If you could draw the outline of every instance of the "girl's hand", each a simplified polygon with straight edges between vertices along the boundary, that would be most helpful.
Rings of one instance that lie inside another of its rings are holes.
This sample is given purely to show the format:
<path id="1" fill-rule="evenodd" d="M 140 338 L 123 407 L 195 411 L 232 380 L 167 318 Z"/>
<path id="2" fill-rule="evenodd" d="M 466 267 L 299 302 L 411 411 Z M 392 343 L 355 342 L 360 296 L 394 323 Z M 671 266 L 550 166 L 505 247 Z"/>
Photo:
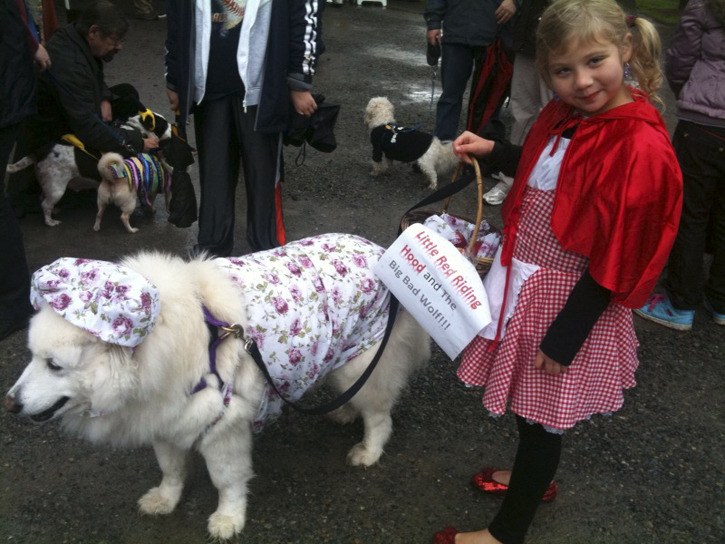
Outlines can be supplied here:
<path id="1" fill-rule="evenodd" d="M 469 154 L 481 158 L 489 155 L 493 149 L 494 143 L 468 131 L 466 131 L 453 141 L 453 150 L 456 156 L 467 164 L 472 164 Z"/>
<path id="2" fill-rule="evenodd" d="M 567 367 L 555 361 L 547 356 L 540 350 L 539 350 L 536 355 L 534 364 L 535 368 L 539 369 L 550 375 L 557 375 L 566 373 Z"/>

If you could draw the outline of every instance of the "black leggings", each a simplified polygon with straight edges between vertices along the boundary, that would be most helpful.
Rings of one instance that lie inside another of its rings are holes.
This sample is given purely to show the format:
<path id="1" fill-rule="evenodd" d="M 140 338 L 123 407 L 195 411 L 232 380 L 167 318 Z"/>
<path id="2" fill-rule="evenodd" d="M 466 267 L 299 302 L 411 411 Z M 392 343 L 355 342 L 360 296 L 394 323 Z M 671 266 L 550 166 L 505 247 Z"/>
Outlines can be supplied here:
<path id="1" fill-rule="evenodd" d="M 519 434 L 519 443 L 512 471 L 509 488 L 505 495 L 500 510 L 488 528 L 493 537 L 505 544 L 518 544 L 522 543 L 542 497 L 556 473 L 561 453 L 562 435 L 548 432 L 540 424 L 528 424 L 523 417 L 516 417 Z"/>

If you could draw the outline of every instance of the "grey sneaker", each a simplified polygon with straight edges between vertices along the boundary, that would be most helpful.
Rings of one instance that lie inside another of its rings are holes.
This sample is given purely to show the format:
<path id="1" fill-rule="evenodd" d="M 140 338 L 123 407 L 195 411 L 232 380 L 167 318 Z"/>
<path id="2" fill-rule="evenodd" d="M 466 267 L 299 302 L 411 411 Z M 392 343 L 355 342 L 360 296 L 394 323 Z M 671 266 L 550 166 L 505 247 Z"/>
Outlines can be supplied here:
<path id="1" fill-rule="evenodd" d="M 500 181 L 490 190 L 483 195 L 483 200 L 490 205 L 498 205 L 502 204 L 509 191 L 510 187 L 505 181 Z"/>

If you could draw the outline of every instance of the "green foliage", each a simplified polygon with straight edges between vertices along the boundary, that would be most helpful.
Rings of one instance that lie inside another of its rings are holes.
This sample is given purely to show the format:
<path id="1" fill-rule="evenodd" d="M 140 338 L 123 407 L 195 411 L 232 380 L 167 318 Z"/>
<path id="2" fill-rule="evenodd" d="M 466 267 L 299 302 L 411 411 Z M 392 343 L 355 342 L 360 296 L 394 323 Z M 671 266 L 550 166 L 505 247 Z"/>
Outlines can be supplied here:
<path id="1" fill-rule="evenodd" d="M 680 11 L 679 6 L 679 0 L 636 0 L 637 9 L 639 13 L 656 22 L 669 25 L 676 25 L 679 20 Z"/>

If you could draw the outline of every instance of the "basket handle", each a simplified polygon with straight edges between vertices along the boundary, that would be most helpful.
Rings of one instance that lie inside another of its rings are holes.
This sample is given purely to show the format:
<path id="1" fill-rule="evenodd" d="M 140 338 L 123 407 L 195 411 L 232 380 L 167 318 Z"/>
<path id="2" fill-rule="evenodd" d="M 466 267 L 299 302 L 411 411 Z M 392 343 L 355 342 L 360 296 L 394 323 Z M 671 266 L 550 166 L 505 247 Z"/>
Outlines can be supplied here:
<path id="1" fill-rule="evenodd" d="M 470 155 L 469 156 L 475 172 L 476 177 L 478 198 L 477 203 L 477 210 L 474 230 L 465 254 L 467 257 L 471 257 L 473 253 L 473 249 L 478 237 L 481 223 L 483 219 L 483 186 L 482 175 L 479 163 L 474 156 Z M 452 179 L 452 183 L 456 182 L 465 164 L 462 160 L 458 165 L 455 171 Z M 443 208 L 443 212 L 447 213 L 449 205 L 452 195 L 446 199 Z"/>

